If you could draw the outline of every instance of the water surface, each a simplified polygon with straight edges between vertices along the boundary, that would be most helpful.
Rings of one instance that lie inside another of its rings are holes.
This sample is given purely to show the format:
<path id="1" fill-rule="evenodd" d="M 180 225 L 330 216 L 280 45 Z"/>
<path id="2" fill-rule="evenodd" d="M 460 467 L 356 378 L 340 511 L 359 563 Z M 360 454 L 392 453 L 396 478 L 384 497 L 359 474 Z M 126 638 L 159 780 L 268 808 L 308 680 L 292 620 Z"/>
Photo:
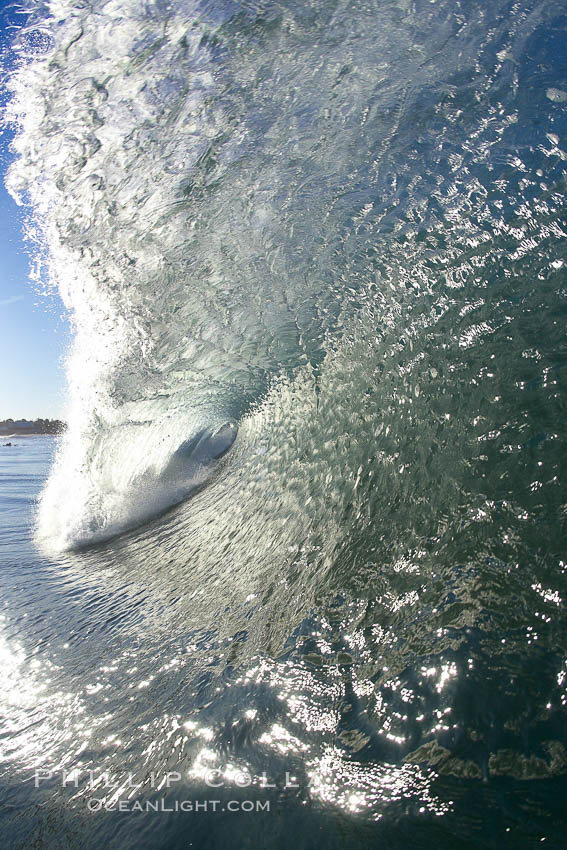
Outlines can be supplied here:
<path id="1" fill-rule="evenodd" d="M 61 292 L 74 318 L 75 342 L 69 357 L 69 429 L 56 452 L 51 438 L 30 438 L 0 449 L 3 702 L 2 759 L 3 826 L 9 847 L 129 847 L 529 848 L 564 845 L 566 773 L 566 371 L 565 183 L 567 96 L 566 9 L 556 2 L 159 3 L 127 2 L 35 6 L 14 45 L 21 61 L 11 80 L 18 135 L 8 186 L 29 207 L 40 269 Z M 172 457 L 198 433 L 237 421 L 235 445 L 194 483 L 193 471 L 171 476 Z M 182 801 L 209 802 L 208 810 L 174 811 Z"/>

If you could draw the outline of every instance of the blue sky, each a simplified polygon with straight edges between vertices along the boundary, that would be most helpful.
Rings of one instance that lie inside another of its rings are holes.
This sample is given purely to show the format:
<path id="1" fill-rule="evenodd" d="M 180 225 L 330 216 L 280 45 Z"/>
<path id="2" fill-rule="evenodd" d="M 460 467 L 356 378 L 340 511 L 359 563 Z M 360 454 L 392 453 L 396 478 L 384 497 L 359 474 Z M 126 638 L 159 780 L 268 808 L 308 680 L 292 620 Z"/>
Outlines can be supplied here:
<path id="1" fill-rule="evenodd" d="M 27 252 L 31 247 L 24 242 L 22 222 L 26 212 L 17 206 L 4 188 L 4 177 L 11 158 L 9 150 L 10 134 L 6 131 L 0 133 L 0 354 L 0 419 L 11 417 L 32 419 L 40 417 L 57 418 L 63 415 L 65 384 L 63 358 L 69 342 L 69 332 L 63 305 L 56 294 L 42 295 L 30 280 L 30 264 Z M 12 12 L 0 1 L 0 45 L 5 44 L 9 36 Z"/>

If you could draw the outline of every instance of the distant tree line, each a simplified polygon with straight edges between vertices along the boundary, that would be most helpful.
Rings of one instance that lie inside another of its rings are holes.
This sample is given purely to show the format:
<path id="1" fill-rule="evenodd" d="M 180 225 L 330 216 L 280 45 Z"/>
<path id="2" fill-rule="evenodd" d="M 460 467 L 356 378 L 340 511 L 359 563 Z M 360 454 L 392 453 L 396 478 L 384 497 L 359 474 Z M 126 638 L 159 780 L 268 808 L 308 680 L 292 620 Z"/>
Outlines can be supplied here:
<path id="1" fill-rule="evenodd" d="M 67 424 L 62 421 L 53 419 L 44 419 L 42 418 L 32 421 L 25 419 L 15 420 L 9 419 L 0 421 L 0 434 L 58 434 L 65 430 Z"/>

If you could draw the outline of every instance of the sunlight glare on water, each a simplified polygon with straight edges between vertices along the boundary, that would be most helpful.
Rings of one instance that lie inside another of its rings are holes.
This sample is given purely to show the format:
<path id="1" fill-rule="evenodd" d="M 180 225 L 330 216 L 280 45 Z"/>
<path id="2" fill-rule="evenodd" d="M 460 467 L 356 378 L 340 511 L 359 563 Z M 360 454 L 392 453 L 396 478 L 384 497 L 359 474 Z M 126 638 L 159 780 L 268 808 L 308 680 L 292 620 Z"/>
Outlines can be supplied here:
<path id="1" fill-rule="evenodd" d="M 27 209 L 38 276 L 59 290 L 72 315 L 74 342 L 68 356 L 69 427 L 63 438 L 30 437 L 0 451 L 3 712 L 2 787 L 12 806 L 2 817 L 12 846 L 159 847 L 469 847 L 556 847 L 564 834 L 566 661 L 565 586 L 565 163 L 567 156 L 567 15 L 562 3 L 376 2 L 66 2 L 31 4 L 15 40 L 8 115 L 17 131 L 7 187 Z M 174 808 L 181 800 L 215 800 L 221 808 L 191 813 Z M 234 800 L 270 802 L 269 810 L 231 811 Z M 120 800 L 142 808 L 119 812 Z"/>

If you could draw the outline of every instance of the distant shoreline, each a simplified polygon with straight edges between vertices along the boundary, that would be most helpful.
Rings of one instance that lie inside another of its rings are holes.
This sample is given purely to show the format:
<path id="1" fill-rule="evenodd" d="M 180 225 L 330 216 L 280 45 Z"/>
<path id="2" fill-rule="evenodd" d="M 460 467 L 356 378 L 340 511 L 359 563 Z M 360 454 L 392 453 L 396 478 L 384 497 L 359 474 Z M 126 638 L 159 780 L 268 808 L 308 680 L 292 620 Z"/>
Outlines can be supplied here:
<path id="1" fill-rule="evenodd" d="M 0 438 L 22 436 L 55 436 L 62 433 L 66 430 L 66 423 L 60 420 L 44 419 L 39 418 L 35 420 L 17 419 L 12 419 L 0 420 Z"/>
<path id="2" fill-rule="evenodd" d="M 0 433 L 0 440 L 24 437 L 35 437 L 39 436 L 43 437 L 45 436 L 54 437 L 61 436 L 63 432 L 59 431 L 60 432 L 47 432 L 39 433 L 25 432 Z"/>

